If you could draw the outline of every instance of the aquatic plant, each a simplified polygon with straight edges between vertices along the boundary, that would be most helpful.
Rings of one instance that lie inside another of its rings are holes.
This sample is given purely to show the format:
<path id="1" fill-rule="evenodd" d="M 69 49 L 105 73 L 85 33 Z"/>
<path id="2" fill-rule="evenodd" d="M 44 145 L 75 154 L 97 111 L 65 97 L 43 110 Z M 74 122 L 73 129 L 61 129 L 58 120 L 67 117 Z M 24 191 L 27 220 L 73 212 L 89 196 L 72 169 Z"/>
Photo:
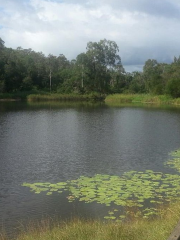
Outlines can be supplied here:
<path id="1" fill-rule="evenodd" d="M 163 203 L 167 203 L 178 199 L 180 195 L 180 174 L 164 174 L 161 172 L 155 172 L 151 170 L 147 170 L 143 172 L 133 171 L 124 173 L 122 176 L 116 176 L 97 174 L 91 177 L 81 176 L 77 179 L 64 182 L 55 183 L 53 184 L 48 182 L 44 183 L 24 183 L 23 186 L 29 187 L 33 192 L 37 193 L 46 192 L 46 195 L 50 195 L 54 192 L 62 193 L 64 191 L 68 191 L 68 201 L 71 202 L 77 199 L 86 203 L 90 203 L 95 202 L 106 205 L 108 207 L 114 206 L 108 213 L 105 219 L 110 219 L 120 221 L 125 218 L 130 217 L 133 209 L 133 217 L 141 216 L 145 218 L 158 214 L 158 206 Z M 180 150 L 171 153 L 172 159 L 165 164 L 174 168 L 180 172 Z M 125 211 L 121 210 L 124 206 Z M 152 207 L 145 207 L 150 206 Z"/>
<path id="2" fill-rule="evenodd" d="M 170 153 L 170 154 L 173 158 L 169 160 L 164 164 L 167 165 L 172 168 L 179 172 L 180 174 L 180 149 L 177 150 Z"/>

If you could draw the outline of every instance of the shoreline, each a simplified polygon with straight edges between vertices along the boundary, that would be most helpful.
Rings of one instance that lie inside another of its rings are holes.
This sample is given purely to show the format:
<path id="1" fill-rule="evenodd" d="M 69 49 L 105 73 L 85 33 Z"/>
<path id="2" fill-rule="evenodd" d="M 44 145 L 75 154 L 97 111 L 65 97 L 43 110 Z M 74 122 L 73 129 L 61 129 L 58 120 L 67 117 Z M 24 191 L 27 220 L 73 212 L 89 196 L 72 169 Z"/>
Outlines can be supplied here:
<path id="1" fill-rule="evenodd" d="M 14 98 L 10 99 L 6 98 L 8 99 L 0 99 L 0 102 L 13 102 L 22 101 L 22 99 L 12 99 Z"/>
<path id="2" fill-rule="evenodd" d="M 108 95 L 105 100 L 106 105 L 107 104 L 114 105 L 130 103 L 137 103 L 146 104 L 167 105 L 171 106 L 176 105 L 180 105 L 180 98 L 173 98 L 167 95 L 159 95 L 141 94 L 115 94 L 111 95 Z"/>
<path id="3" fill-rule="evenodd" d="M 55 240 L 70 240 L 68 239 L 77 240 L 119 240 L 119 239 L 124 240 L 130 239 L 137 240 L 164 240 L 168 239 L 173 233 L 176 228 L 177 224 L 179 220 L 180 210 L 180 201 L 171 204 L 168 206 L 162 206 L 159 210 L 159 216 L 149 219 L 144 219 L 139 217 L 135 217 L 132 212 L 132 217 L 129 221 L 125 222 L 121 222 L 96 220 L 89 219 L 77 218 L 69 220 L 63 222 L 51 219 L 43 219 L 38 222 L 37 221 L 31 222 L 26 225 L 21 225 L 20 229 L 17 234 L 13 237 L 8 236 L 4 231 L 0 232 L 0 240 L 50 240 L 48 239 Z"/>
<path id="4" fill-rule="evenodd" d="M 53 94 L 45 93 L 30 94 L 24 93 L 20 93 L 22 94 L 14 94 L 15 95 L 13 98 L 13 94 L 7 94 L 9 95 L 4 94 L 0 95 L 0 102 L 16 102 L 20 101 L 33 102 L 49 102 L 56 102 L 65 101 L 70 102 L 81 101 L 88 102 L 92 101 L 97 102 L 103 102 L 109 105 L 115 105 L 117 106 L 123 104 L 128 104 L 132 103 L 137 104 L 152 104 L 152 105 L 156 104 L 163 105 L 176 106 L 180 105 L 180 98 L 173 98 L 167 95 L 161 95 L 139 94 L 113 94 L 105 95 L 96 93 L 84 94 L 65 94 L 51 93 Z"/>

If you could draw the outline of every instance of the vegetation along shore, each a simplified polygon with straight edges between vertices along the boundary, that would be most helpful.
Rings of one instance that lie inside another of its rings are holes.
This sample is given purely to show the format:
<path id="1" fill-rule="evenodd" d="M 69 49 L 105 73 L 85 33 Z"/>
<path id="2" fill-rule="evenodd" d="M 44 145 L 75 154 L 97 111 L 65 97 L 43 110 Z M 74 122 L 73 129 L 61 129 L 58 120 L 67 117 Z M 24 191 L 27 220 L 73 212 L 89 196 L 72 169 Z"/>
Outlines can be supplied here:
<path id="1" fill-rule="evenodd" d="M 63 94 L 53 93 L 51 94 L 47 92 L 19 92 L 15 93 L 8 93 L 4 94 L 4 93 L 0 94 L 0 102 L 3 101 L 17 101 L 38 102 L 46 102 L 51 101 L 58 102 L 62 101 L 73 102 L 92 102 L 90 101 L 97 102 L 102 101 L 109 105 L 116 105 L 120 104 L 137 103 L 155 104 L 170 105 L 180 105 L 180 98 L 174 98 L 169 95 L 163 95 L 141 94 L 111 94 L 105 95 L 107 94 L 101 94 L 94 92 L 87 94 L 79 94 L 75 93 Z"/>
<path id="2" fill-rule="evenodd" d="M 158 104 L 171 105 L 171 104 L 175 105 L 179 105 L 180 103 L 180 98 L 174 98 L 169 95 L 161 95 L 143 94 L 111 94 L 113 95 L 108 95 L 105 99 L 105 103 L 109 104 L 132 103 L 141 103 Z"/>
<path id="3" fill-rule="evenodd" d="M 168 206 L 162 206 L 158 211 L 158 216 L 151 219 L 133 218 L 133 211 L 132 213 L 132 217 L 130 221 L 125 223 L 118 223 L 111 221 L 107 221 L 107 222 L 91 220 L 76 219 L 66 222 L 52 223 L 51 220 L 44 220 L 37 223 L 31 223 L 27 226 L 23 228 L 21 224 L 19 235 L 13 240 L 16 240 L 78 240 L 132 240 L 167 240 L 169 236 L 173 230 L 179 220 L 180 212 L 180 202 L 178 202 L 171 204 Z M 10 240 L 4 233 L 0 233 L 0 240 Z"/>

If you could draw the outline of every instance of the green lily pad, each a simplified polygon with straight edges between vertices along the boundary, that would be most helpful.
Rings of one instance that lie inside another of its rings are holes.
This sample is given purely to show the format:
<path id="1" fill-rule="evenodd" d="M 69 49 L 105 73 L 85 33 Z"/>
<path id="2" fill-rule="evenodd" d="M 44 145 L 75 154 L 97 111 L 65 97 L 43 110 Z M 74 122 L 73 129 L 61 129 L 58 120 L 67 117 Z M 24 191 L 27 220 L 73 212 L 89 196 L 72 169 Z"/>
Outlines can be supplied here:
<path id="1" fill-rule="evenodd" d="M 109 215 L 104 218 L 113 220 L 116 219 L 115 212 L 122 211 L 122 207 L 133 209 L 136 208 L 138 213 L 133 216 L 139 216 L 139 212 L 141 212 L 142 216 L 146 218 L 157 214 L 157 206 L 163 203 L 167 203 L 173 200 L 177 200 L 180 196 L 180 175 L 178 174 L 164 174 L 160 172 L 155 172 L 151 170 L 147 170 L 143 172 L 131 171 L 125 173 L 121 176 L 114 176 L 97 174 L 91 177 L 81 176 L 77 179 L 73 180 L 69 180 L 65 182 L 51 183 L 46 182 L 42 183 L 39 182 L 35 183 L 23 183 L 23 186 L 30 188 L 34 192 L 38 194 L 42 192 L 46 192 L 46 195 L 51 195 L 55 192 L 61 193 L 65 191 L 69 191 L 68 201 L 71 202 L 76 199 L 87 203 L 96 202 L 100 204 L 104 204 L 106 206 L 116 205 L 117 209 L 109 211 Z M 175 169 L 179 174 L 180 172 L 180 149 L 171 153 L 172 159 L 168 160 L 165 165 Z M 145 209 L 145 211 L 137 209 L 143 209 L 145 202 L 149 204 L 152 208 Z M 120 214 L 120 219 L 123 219 L 125 215 Z"/>

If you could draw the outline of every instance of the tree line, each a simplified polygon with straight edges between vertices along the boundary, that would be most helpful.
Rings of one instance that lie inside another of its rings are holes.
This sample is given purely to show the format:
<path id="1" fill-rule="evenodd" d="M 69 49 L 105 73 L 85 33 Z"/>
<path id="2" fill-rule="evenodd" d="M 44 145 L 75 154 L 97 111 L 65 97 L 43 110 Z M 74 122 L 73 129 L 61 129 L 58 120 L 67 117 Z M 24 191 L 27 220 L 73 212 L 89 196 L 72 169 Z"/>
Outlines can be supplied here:
<path id="1" fill-rule="evenodd" d="M 9 93 L 21 91 L 30 91 L 37 90 L 50 91 L 60 93 L 85 93 L 96 92 L 104 94 L 115 93 L 149 93 L 158 95 L 163 94 L 168 94 L 174 97 L 180 97 L 180 58 L 175 57 L 173 62 L 171 64 L 163 63 L 159 63 L 154 59 L 150 59 L 145 62 L 142 72 L 134 71 L 136 72 L 129 73 L 125 71 L 122 65 L 117 44 L 113 41 L 107 40 L 105 39 L 98 42 L 87 42 L 86 52 L 80 54 L 74 59 L 70 61 L 62 54 L 55 56 L 50 53 L 47 57 L 41 52 L 36 52 L 31 49 L 24 49 L 20 47 L 14 49 L 5 47 L 4 41 L 0 38 L 0 93 Z"/>

